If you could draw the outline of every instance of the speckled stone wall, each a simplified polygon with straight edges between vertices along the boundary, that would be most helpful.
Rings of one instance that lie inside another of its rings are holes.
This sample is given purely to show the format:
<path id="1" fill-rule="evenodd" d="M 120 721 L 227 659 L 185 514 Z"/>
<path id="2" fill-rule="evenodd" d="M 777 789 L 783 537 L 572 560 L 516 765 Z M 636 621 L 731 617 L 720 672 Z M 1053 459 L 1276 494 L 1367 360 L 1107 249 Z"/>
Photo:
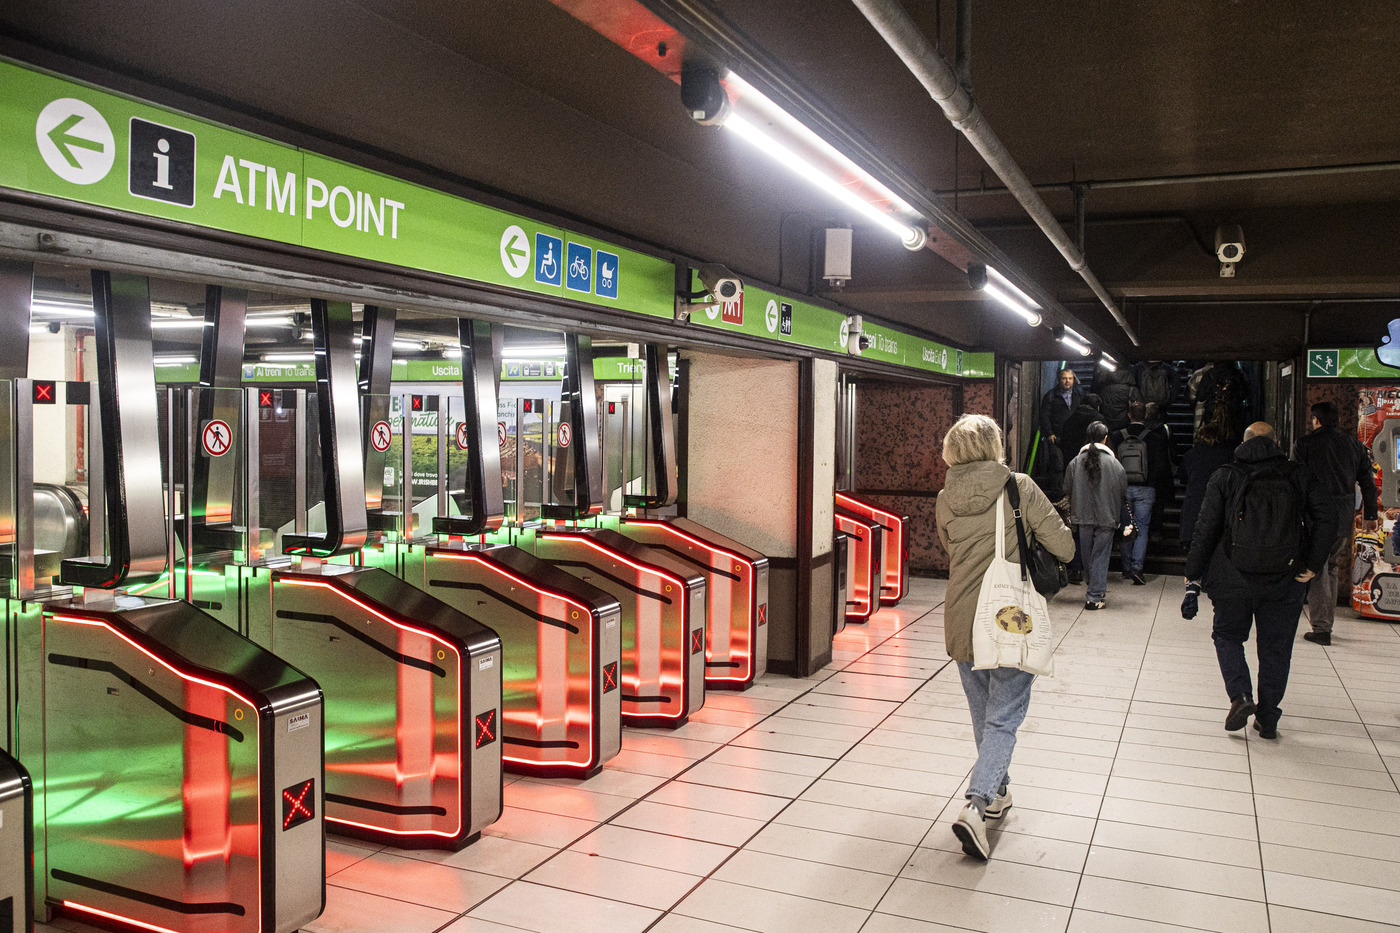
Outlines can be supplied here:
<path id="1" fill-rule="evenodd" d="M 795 558 L 797 507 L 796 465 L 798 450 L 797 415 L 798 365 L 794 362 L 748 359 L 689 352 L 688 403 L 687 516 L 773 558 Z"/>
<path id="2" fill-rule="evenodd" d="M 954 421 L 965 412 L 993 415 L 994 393 L 992 381 L 980 381 L 957 386 L 917 386 L 889 383 L 859 383 L 857 393 L 856 490 L 878 505 L 909 517 L 910 570 L 915 573 L 946 574 L 949 561 L 937 538 L 935 523 L 936 493 L 943 488 L 947 469 L 941 457 L 941 440 Z"/>

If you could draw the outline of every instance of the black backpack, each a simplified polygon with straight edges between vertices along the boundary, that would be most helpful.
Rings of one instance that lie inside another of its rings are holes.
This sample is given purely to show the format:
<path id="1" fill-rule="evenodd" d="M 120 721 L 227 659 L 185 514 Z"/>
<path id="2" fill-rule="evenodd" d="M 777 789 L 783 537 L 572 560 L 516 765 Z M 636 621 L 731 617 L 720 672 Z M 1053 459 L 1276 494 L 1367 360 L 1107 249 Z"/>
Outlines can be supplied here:
<path id="1" fill-rule="evenodd" d="M 1295 478 L 1296 464 L 1284 460 L 1280 465 L 1247 470 L 1235 465 L 1228 467 L 1243 475 L 1244 479 L 1230 501 L 1226 521 L 1226 554 L 1234 567 L 1242 573 L 1263 574 L 1279 574 L 1293 571 L 1301 558 L 1306 542 L 1301 490 Z"/>
<path id="2" fill-rule="evenodd" d="M 1120 433 L 1121 438 L 1117 448 L 1116 455 L 1126 474 L 1126 480 L 1129 485 L 1146 485 L 1148 481 L 1148 447 L 1145 435 L 1133 436 L 1125 431 Z"/>

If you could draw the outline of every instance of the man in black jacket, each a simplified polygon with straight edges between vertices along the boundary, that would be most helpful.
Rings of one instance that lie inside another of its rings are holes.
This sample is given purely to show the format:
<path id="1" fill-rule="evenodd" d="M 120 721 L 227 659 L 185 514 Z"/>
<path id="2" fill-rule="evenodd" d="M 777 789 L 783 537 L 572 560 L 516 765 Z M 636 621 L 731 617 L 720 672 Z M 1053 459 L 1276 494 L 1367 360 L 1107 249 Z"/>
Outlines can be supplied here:
<path id="1" fill-rule="evenodd" d="M 1058 445 L 1062 427 L 1072 411 L 1081 403 L 1083 392 L 1076 383 L 1075 373 L 1067 367 L 1059 372 L 1056 386 L 1042 397 L 1040 411 L 1040 427 L 1042 438 L 1050 443 Z"/>
<path id="2" fill-rule="evenodd" d="M 1286 690 L 1293 642 L 1303 603 L 1305 586 L 1324 566 L 1335 535 L 1336 512 L 1303 465 L 1289 461 L 1278 446 L 1268 423 L 1258 422 L 1246 428 L 1244 442 L 1236 449 L 1234 463 L 1216 471 L 1209 481 L 1186 565 L 1187 595 L 1181 611 L 1187 619 L 1197 614 L 1197 593 L 1204 587 L 1214 606 L 1213 641 L 1231 705 L 1224 724 L 1227 731 L 1241 730 L 1253 713 L 1254 727 L 1264 738 L 1276 738 L 1281 702 Z M 1240 520 L 1246 505 L 1260 513 L 1300 516 L 1307 528 L 1295 530 L 1297 552 L 1288 569 L 1275 572 L 1244 572 L 1237 568 L 1251 549 L 1277 545 L 1277 541 L 1245 541 L 1238 537 L 1254 518 Z M 1255 705 L 1243 644 L 1256 624 L 1259 688 Z M 1266 489 L 1292 498 L 1291 502 L 1257 502 L 1257 497 Z"/>
<path id="3" fill-rule="evenodd" d="M 1143 569 L 1149 529 L 1155 502 L 1161 489 L 1172 485 L 1173 474 L 1166 436 L 1162 432 L 1149 429 L 1145 423 L 1147 405 L 1135 400 L 1128 405 L 1130 423 L 1125 428 L 1110 435 L 1109 443 L 1129 474 L 1125 508 L 1131 515 L 1139 533 L 1131 543 L 1119 541 L 1123 576 L 1135 585 L 1146 585 Z M 1136 463 L 1137 458 L 1124 459 L 1122 447 L 1127 438 L 1141 438 L 1145 444 L 1146 463 Z M 1135 467 L 1140 468 L 1140 473 L 1131 472 Z"/>
<path id="4" fill-rule="evenodd" d="M 1320 645 L 1330 645 L 1337 599 L 1339 564 L 1348 553 L 1353 542 L 1354 488 L 1360 486 L 1364 530 L 1374 531 L 1378 523 L 1377 492 L 1374 481 L 1374 467 L 1368 450 L 1358 439 L 1338 430 L 1339 412 L 1334 402 L 1321 402 L 1311 406 L 1311 432 L 1295 441 L 1293 459 L 1306 466 L 1337 515 L 1337 532 L 1327 563 L 1310 586 L 1307 603 L 1312 631 L 1303 634 L 1305 639 Z"/>

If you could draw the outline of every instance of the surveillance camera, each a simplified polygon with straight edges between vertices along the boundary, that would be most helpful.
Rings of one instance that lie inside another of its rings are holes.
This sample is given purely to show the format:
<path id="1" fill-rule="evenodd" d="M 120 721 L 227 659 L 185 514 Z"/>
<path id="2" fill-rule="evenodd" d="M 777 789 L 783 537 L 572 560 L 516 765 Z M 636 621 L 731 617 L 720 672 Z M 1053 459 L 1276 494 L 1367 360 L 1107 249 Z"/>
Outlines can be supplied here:
<path id="1" fill-rule="evenodd" d="M 731 112 L 730 100 L 720 81 L 720 74 L 715 68 L 695 66 L 682 68 L 681 93 L 683 106 L 694 121 L 703 126 L 722 125 Z"/>
<path id="2" fill-rule="evenodd" d="M 743 284 L 732 272 L 722 265 L 712 263 L 701 266 L 698 270 L 702 285 L 707 293 L 722 302 L 733 302 L 739 299 L 743 291 Z"/>
<path id="3" fill-rule="evenodd" d="M 1245 253 L 1245 245 L 1242 227 L 1238 224 L 1226 224 L 1218 227 L 1215 236 L 1215 250 L 1217 258 L 1222 264 L 1220 272 L 1221 277 L 1234 277 L 1234 265 L 1241 260 Z"/>
<path id="4" fill-rule="evenodd" d="M 850 354 L 859 356 L 872 345 L 874 339 L 863 333 L 863 319 L 861 315 L 851 315 L 841 325 L 841 344 Z"/>

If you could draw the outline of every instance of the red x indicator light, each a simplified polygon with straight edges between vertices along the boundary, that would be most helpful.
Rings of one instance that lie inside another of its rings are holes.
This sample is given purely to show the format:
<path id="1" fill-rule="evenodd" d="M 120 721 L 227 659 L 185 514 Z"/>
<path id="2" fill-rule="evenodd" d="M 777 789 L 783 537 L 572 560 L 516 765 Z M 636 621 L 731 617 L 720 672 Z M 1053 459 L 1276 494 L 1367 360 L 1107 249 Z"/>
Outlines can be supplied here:
<path id="1" fill-rule="evenodd" d="M 761 604 L 758 609 L 758 624 L 763 625 L 767 623 L 766 614 L 767 605 L 766 604 Z"/>
<path id="2" fill-rule="evenodd" d="M 283 831 L 313 819 L 315 805 L 314 778 L 283 790 L 282 799 Z"/>
<path id="3" fill-rule="evenodd" d="M 476 734 L 475 743 L 475 748 L 481 748 L 494 742 L 496 738 L 496 726 L 495 722 L 496 710 L 492 709 L 475 717 Z"/>
<path id="4" fill-rule="evenodd" d="M 696 629 L 691 632 L 691 654 L 697 654 L 704 650 L 704 629 Z"/>
<path id="5" fill-rule="evenodd" d="M 603 667 L 604 687 L 603 692 L 607 693 L 617 688 L 617 662 L 611 662 Z"/>
<path id="6" fill-rule="evenodd" d="M 424 396 L 420 395 L 410 395 L 411 410 L 416 412 L 424 410 Z"/>
<path id="7" fill-rule="evenodd" d="M 268 408 L 274 407 L 272 390 L 259 390 L 259 407 Z"/>
<path id="8" fill-rule="evenodd" d="M 56 404 L 56 383 L 53 381 L 33 381 L 33 402 L 36 404 Z"/>

